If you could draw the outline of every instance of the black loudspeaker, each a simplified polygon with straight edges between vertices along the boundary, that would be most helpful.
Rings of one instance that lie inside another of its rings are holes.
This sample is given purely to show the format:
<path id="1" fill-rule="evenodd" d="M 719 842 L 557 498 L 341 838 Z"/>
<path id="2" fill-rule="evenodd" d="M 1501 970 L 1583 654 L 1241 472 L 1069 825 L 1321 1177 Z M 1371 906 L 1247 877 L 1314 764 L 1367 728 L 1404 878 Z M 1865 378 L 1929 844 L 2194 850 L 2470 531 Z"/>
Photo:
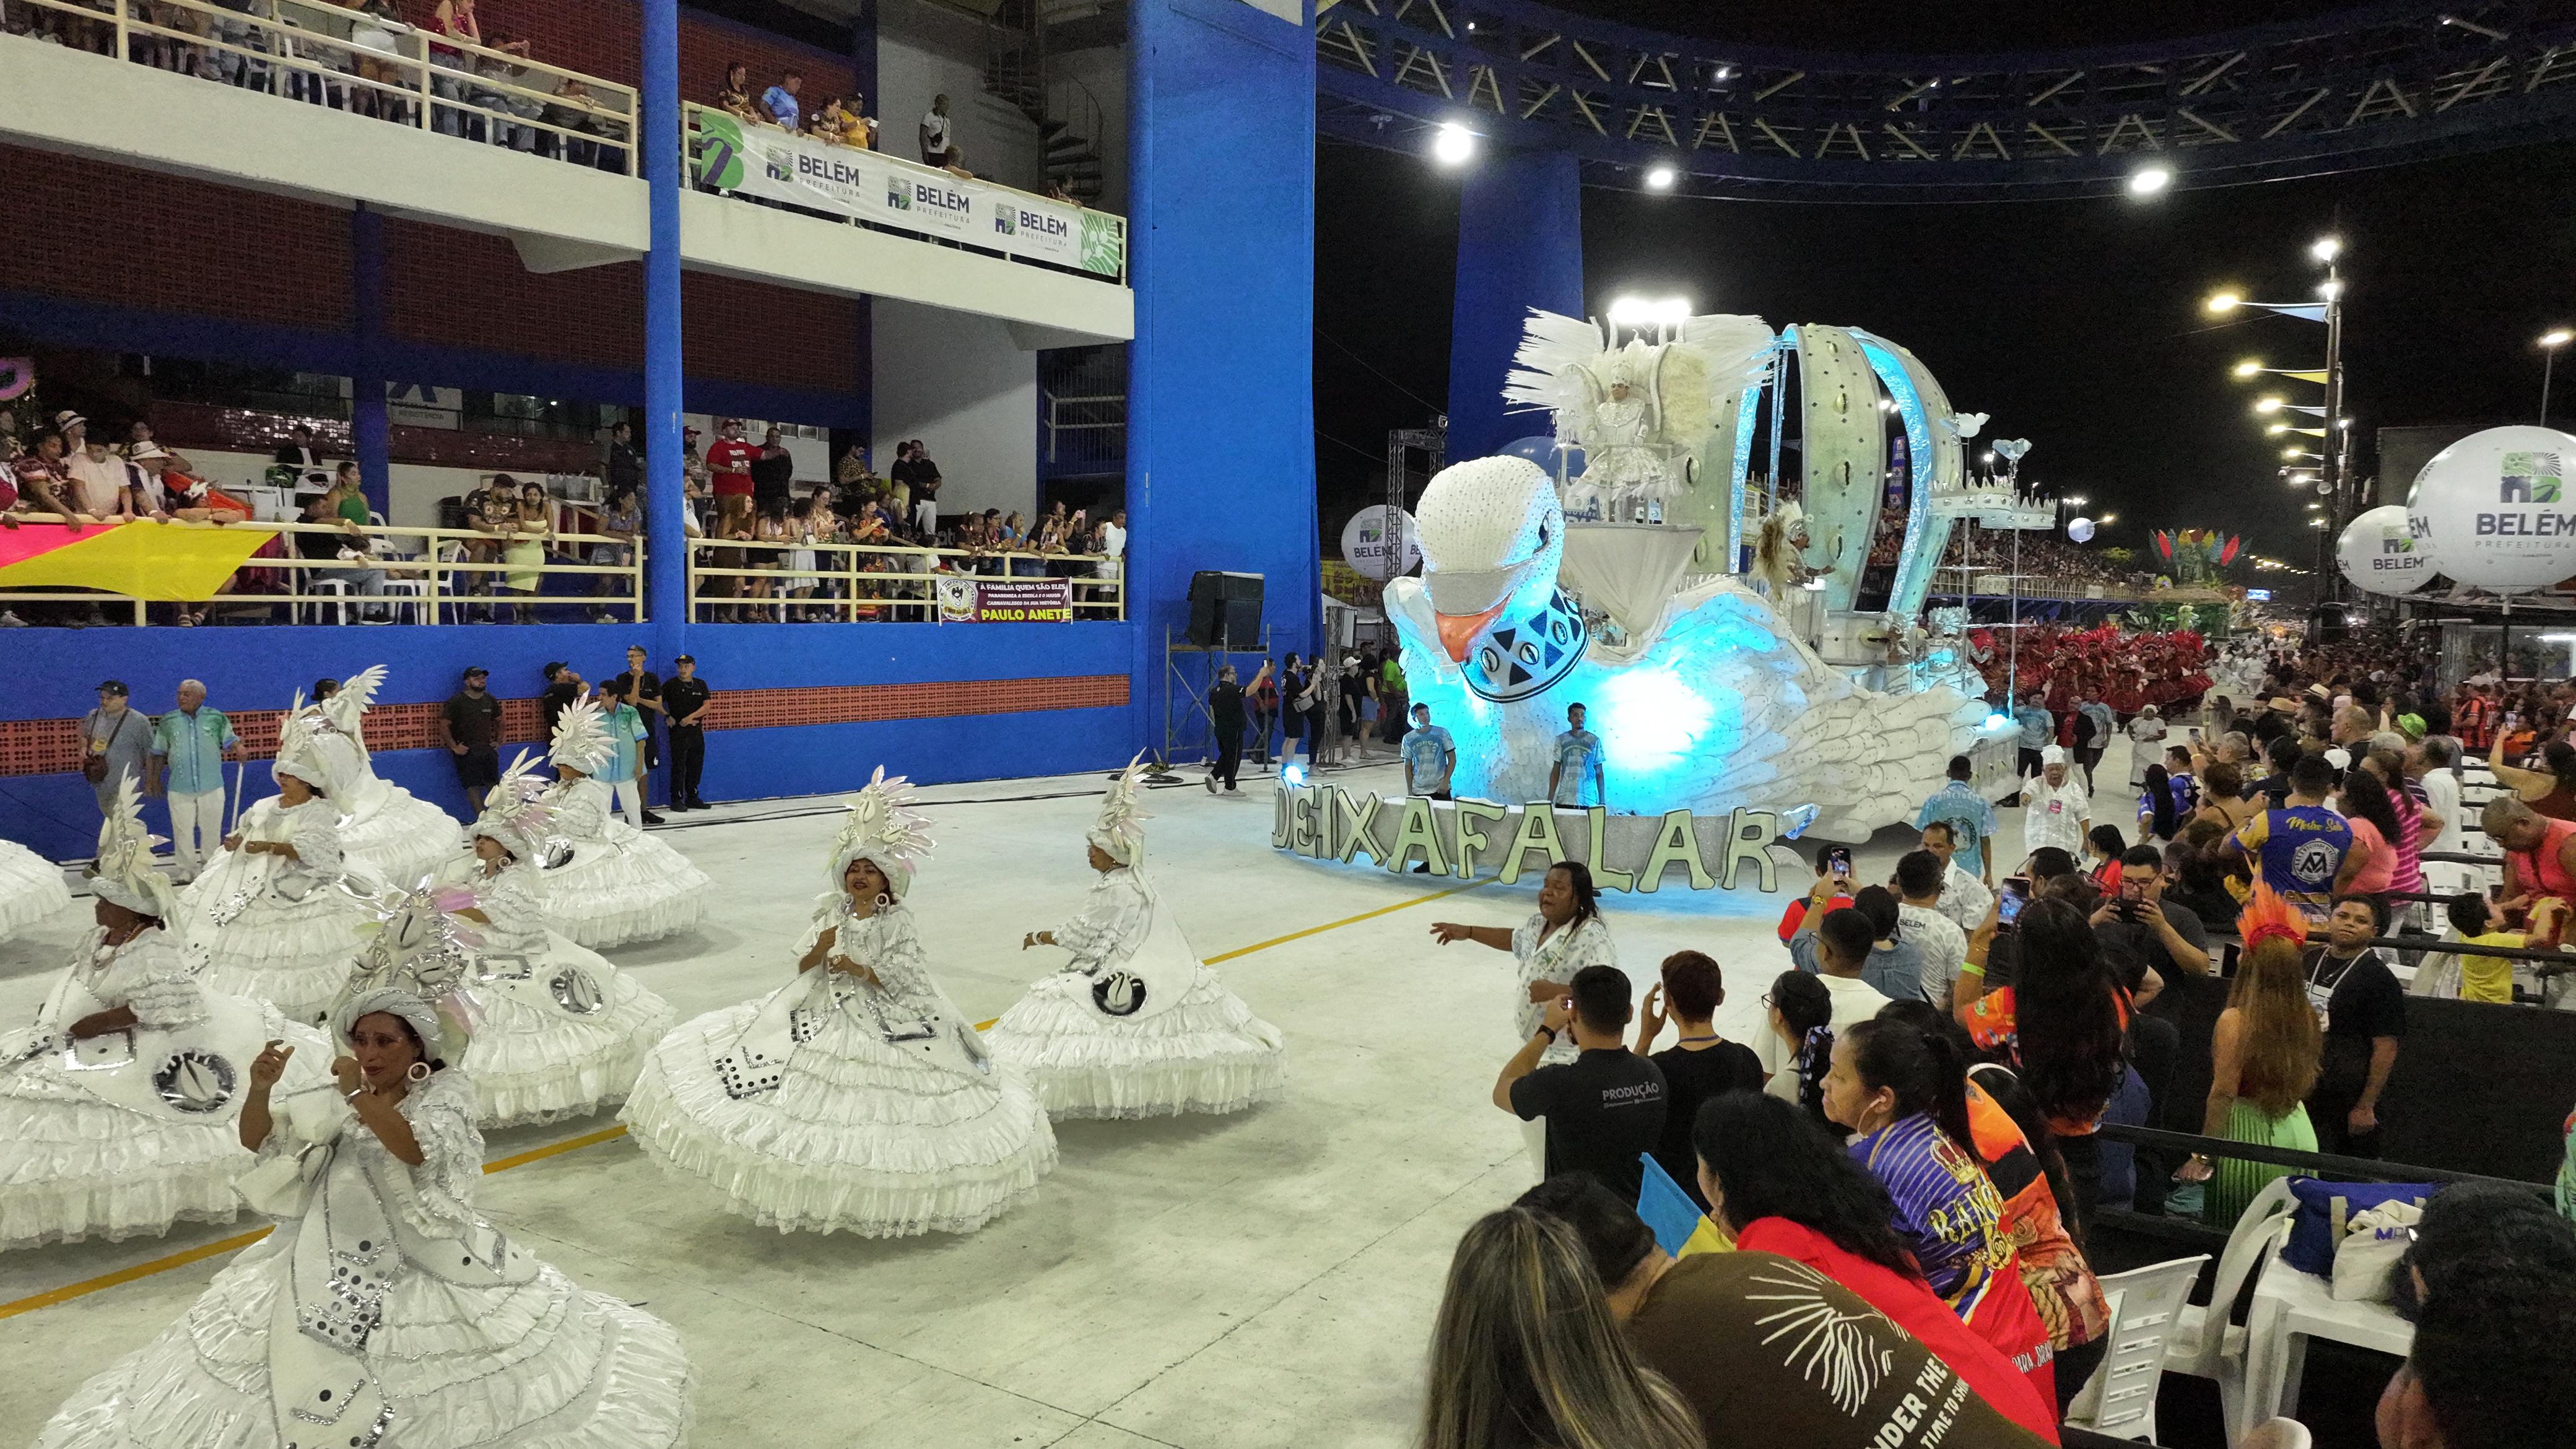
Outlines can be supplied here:
<path id="1" fill-rule="evenodd" d="M 1212 571 L 1194 572 L 1189 593 L 1188 642 L 1196 648 L 1250 650 L 1259 648 L 1264 582 L 1263 575 Z"/>

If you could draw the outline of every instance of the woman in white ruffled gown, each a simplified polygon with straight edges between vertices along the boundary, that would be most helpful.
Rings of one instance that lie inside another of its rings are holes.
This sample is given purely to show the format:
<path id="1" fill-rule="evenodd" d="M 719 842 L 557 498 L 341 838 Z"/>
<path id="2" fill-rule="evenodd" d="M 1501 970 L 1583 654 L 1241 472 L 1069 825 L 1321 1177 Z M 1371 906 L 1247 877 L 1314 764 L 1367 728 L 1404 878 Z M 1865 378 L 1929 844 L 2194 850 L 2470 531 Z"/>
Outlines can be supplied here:
<path id="1" fill-rule="evenodd" d="M 249 806 L 213 863 L 181 894 L 190 949 L 203 957 L 202 982 L 210 991 L 267 1001 L 296 1022 L 319 1023 L 341 992 L 361 945 L 360 928 L 371 918 L 364 904 L 341 885 L 344 875 L 362 889 L 372 890 L 374 882 L 345 859 L 340 843 L 337 807 L 325 795 L 324 773 L 309 755 L 281 755 L 272 767 L 280 793 Z"/>
<path id="2" fill-rule="evenodd" d="M 544 799 L 553 817 L 547 855 L 534 889 L 549 921 L 578 944 L 595 949 L 655 939 L 696 925 L 703 917 L 711 880 L 677 851 L 609 812 L 612 799 L 608 786 L 591 777 L 606 764 L 615 749 L 600 721 L 598 703 L 585 697 L 564 710 L 558 719 L 550 755 L 559 777 Z"/>
<path id="3" fill-rule="evenodd" d="M 236 1137 L 249 1065 L 267 1039 L 322 1045 L 316 1032 L 289 1024 L 263 1003 L 208 994 L 193 976 L 166 919 L 175 909 L 138 816 L 111 816 L 92 881 L 95 926 L 85 937 L 30 1028 L 0 1035 L 0 1250 L 75 1239 L 159 1235 L 180 1220 L 227 1221 L 239 1210 L 233 1180 L 253 1164 Z M 319 1082 L 319 1064 L 306 1064 L 300 1076 Z"/>
<path id="4" fill-rule="evenodd" d="M 341 847 L 348 858 L 395 885 L 413 886 L 431 875 L 455 850 L 459 828 L 456 820 L 441 808 L 374 774 L 361 723 L 386 675 L 385 667 L 377 664 L 348 679 L 330 699 L 306 708 L 301 721 L 311 730 L 311 750 L 329 778 L 327 788 L 341 815 Z"/>
<path id="5" fill-rule="evenodd" d="M 855 803 L 830 867 L 836 888 L 822 897 L 799 947 L 798 979 L 764 997 L 685 1022 L 653 1050 L 622 1115 L 639 1147 L 667 1169 L 716 1186 L 729 1210 L 782 1230 L 851 1231 L 868 1237 L 973 1231 L 1029 1193 L 1057 1161 L 1053 1129 L 1027 1081 L 993 1061 L 977 1034 L 933 979 L 904 895 L 912 873 L 906 857 L 924 843 L 881 774 Z"/>
<path id="6" fill-rule="evenodd" d="M 1227 1113 L 1284 1093 L 1284 1040 L 1197 958 L 1170 913 L 1140 872 L 1142 835 L 1132 768 L 1114 786 L 1088 842 L 1090 866 L 1099 873 L 1079 915 L 1068 924 L 1029 935 L 1023 944 L 1063 946 L 1074 958 L 1062 971 L 1038 981 L 985 1034 L 996 1059 L 1028 1076 L 1052 1117 L 1132 1118 L 1193 1112 Z"/>
<path id="7" fill-rule="evenodd" d="M 344 1003 L 332 1023 L 347 1052 L 332 1065 L 336 1085 L 271 1102 L 293 1052 L 275 1043 L 252 1064 L 239 1135 L 263 1157 L 243 1189 L 278 1217 L 278 1230 L 234 1259 L 176 1324 L 75 1392 L 38 1435 L 39 1449 L 333 1449 L 342 1444 L 434 1449 L 664 1449 L 686 1439 L 691 1373 L 675 1331 L 625 1303 L 581 1289 L 483 1221 L 472 1209 L 483 1162 L 472 1081 L 428 1055 L 443 1032 L 437 1014 L 415 994 L 384 988 Z"/>
<path id="8" fill-rule="evenodd" d="M 0 839 L 0 940 L 24 932 L 71 905 L 71 897 L 60 868 L 28 848 L 13 841 Z"/>
<path id="9" fill-rule="evenodd" d="M 478 1124 L 488 1128 L 587 1115 L 626 1096 L 650 1048 L 670 1031 L 676 1014 L 668 1003 L 602 957 L 551 929 L 530 882 L 538 872 L 532 861 L 546 824 L 543 806 L 516 794 L 517 765 L 487 796 L 487 810 L 469 829 L 474 848 L 460 885 L 471 892 L 471 904 L 459 903 L 457 914 L 475 923 L 473 990 L 483 1017 L 461 1064 L 479 1087 Z"/>

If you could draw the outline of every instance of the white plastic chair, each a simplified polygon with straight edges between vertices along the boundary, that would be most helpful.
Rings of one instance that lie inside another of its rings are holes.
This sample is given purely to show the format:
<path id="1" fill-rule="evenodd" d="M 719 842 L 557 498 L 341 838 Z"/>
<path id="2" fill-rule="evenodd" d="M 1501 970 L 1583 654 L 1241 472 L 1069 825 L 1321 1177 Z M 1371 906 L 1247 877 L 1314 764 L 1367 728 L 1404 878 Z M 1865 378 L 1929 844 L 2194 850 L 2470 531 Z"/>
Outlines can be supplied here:
<path id="1" fill-rule="evenodd" d="M 304 622 L 309 609 L 310 622 L 319 623 L 326 608 L 337 610 L 337 623 L 347 625 L 349 618 L 349 607 L 347 600 L 350 590 L 349 581 L 336 579 L 314 579 L 304 577 L 299 579 L 298 586 L 306 595 L 337 594 L 340 601 L 334 604 L 316 597 L 293 607 L 299 622 Z"/>
<path id="2" fill-rule="evenodd" d="M 388 579 L 380 585 L 379 592 L 389 597 L 387 605 L 389 618 L 407 619 L 410 623 L 433 622 L 423 620 L 427 583 L 420 579 Z"/>
<path id="3" fill-rule="evenodd" d="M 2154 1441 L 2156 1400 L 2170 1345 L 2182 1330 L 2182 1317 L 2190 1308 L 2188 1297 L 2208 1256 L 2203 1254 L 2156 1264 L 2098 1280 L 2112 1310 L 2107 1335 L 2109 1347 L 2095 1373 L 2072 1404 L 2066 1422 L 2110 1437 Z"/>
<path id="4" fill-rule="evenodd" d="M 2165 1370 L 2213 1379 L 2219 1389 L 2224 1423 L 2239 1423 L 2246 1379 L 2247 1329 L 2228 1323 L 2234 1304 L 2263 1261 L 2296 1206 L 2286 1176 L 2267 1183 L 2241 1214 L 2221 1255 L 2209 1305 L 2180 1308 L 2164 1361 Z"/>
<path id="5" fill-rule="evenodd" d="M 2286 1417 L 2276 1417 L 2250 1430 L 2238 1443 L 2235 1449 L 2312 1449 L 2312 1432 L 2297 1420 Z"/>

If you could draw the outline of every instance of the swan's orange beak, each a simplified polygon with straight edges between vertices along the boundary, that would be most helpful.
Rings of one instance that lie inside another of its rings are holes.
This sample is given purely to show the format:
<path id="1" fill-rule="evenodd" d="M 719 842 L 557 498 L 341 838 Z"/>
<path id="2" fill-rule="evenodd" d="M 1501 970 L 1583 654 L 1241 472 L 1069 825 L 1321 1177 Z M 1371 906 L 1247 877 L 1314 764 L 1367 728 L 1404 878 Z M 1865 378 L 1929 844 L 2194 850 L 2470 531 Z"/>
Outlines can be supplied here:
<path id="1" fill-rule="evenodd" d="M 1445 652 L 1453 663 L 1463 663 L 1468 646 L 1475 637 L 1497 617 L 1508 600 L 1507 596 L 1479 613 L 1463 615 L 1435 614 L 1439 636 Z"/>

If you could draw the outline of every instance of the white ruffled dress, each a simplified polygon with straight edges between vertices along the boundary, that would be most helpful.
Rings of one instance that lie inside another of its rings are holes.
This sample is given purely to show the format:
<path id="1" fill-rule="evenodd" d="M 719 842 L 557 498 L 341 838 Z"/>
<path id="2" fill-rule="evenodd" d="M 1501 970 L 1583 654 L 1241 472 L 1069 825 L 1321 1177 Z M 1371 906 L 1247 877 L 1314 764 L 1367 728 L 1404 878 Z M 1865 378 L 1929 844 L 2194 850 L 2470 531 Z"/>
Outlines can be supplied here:
<path id="1" fill-rule="evenodd" d="M 828 926 L 837 931 L 833 954 L 874 970 L 882 989 L 820 964 L 775 993 L 685 1022 L 653 1050 L 622 1115 L 638 1145 L 667 1169 L 706 1181 L 722 1192 L 728 1209 L 769 1227 L 887 1237 L 975 1230 L 1031 1191 L 1058 1159 L 1052 1126 L 1027 1081 L 991 1059 L 978 1036 L 932 979 L 909 910 L 898 901 L 867 917 L 852 916 L 842 896 L 826 895 L 797 950 L 800 961 Z"/>
<path id="2" fill-rule="evenodd" d="M 292 1020 L 319 1024 L 345 984 L 361 945 L 360 927 L 372 919 L 367 907 L 338 884 L 345 873 L 355 884 L 372 891 L 375 883 L 364 869 L 344 860 L 335 806 L 319 797 L 289 808 L 273 795 L 250 806 L 237 827 L 244 846 L 257 840 L 292 844 L 295 858 L 244 849 L 222 851 L 197 880 L 180 892 L 190 950 L 203 956 L 202 981 L 209 991 L 267 1001 Z"/>
<path id="3" fill-rule="evenodd" d="M 1054 943 L 1075 954 L 1066 969 L 1039 981 L 985 1035 L 996 1059 L 1027 1074 L 1052 1117 L 1135 1118 L 1191 1112 L 1230 1113 L 1284 1094 L 1284 1040 L 1277 1028 L 1260 1019 L 1197 958 L 1152 887 L 1131 867 L 1101 873 L 1076 920 L 1053 930 Z"/>
<path id="4" fill-rule="evenodd" d="M 536 892 L 548 918 L 576 943 L 595 949 L 655 939 L 696 925 L 704 914 L 710 879 L 676 850 L 609 813 L 610 793 L 606 785 L 587 778 L 556 784 L 547 794 L 555 815 L 548 845 L 550 861 L 539 874 Z"/>
<path id="5" fill-rule="evenodd" d="M 479 862 L 468 883 L 490 924 L 474 927 L 483 940 L 475 955 L 479 981 L 471 988 L 482 1016 L 461 1063 L 479 1090 L 478 1124 L 489 1129 L 589 1114 L 627 1095 L 647 1053 L 672 1027 L 676 1012 L 667 1002 L 597 954 L 549 928 L 531 883 L 536 866 L 518 862 L 489 877 L 479 876 Z"/>
<path id="6" fill-rule="evenodd" d="M 60 868 L 28 848 L 13 841 L 0 839 L 0 939 L 23 932 L 71 905 L 71 897 Z"/>
<path id="7" fill-rule="evenodd" d="M 354 1442 L 423 1449 L 663 1449 L 685 1440 L 692 1376 L 675 1330 L 621 1301 L 583 1290 L 500 1235 L 472 1211 L 484 1145 L 473 1123 L 476 1087 L 453 1067 L 413 1090 L 400 1105 L 426 1160 L 406 1166 L 345 1109 L 309 1205 L 233 1261 L 174 1325 L 79 1389 L 41 1430 L 37 1449 L 331 1449 Z M 286 1106 L 262 1157 L 281 1153 L 295 1107 Z M 343 1242 L 354 1224 L 370 1222 L 366 1241 Z"/>
<path id="8" fill-rule="evenodd" d="M 206 994 L 171 936 L 153 928 L 114 948 L 95 927 L 85 938 L 31 1028 L 0 1035 L 0 1250 L 54 1241 L 157 1235 L 181 1220 L 228 1221 L 240 1206 L 232 1183 L 255 1159 L 238 1143 L 237 1122 L 250 1062 L 270 1038 L 298 1046 L 280 1090 L 326 1081 L 330 1051 L 317 1032 L 287 1022 L 266 1004 Z M 134 1010 L 136 1030 L 72 1042 L 64 1030 L 84 1017 L 118 1007 Z"/>
<path id="9" fill-rule="evenodd" d="M 459 822 L 440 808 L 375 775 L 366 760 L 360 758 L 347 775 L 334 775 L 344 782 L 332 798 L 342 808 L 341 841 L 345 855 L 392 884 L 409 888 L 432 875 L 456 849 L 461 829 Z"/>

